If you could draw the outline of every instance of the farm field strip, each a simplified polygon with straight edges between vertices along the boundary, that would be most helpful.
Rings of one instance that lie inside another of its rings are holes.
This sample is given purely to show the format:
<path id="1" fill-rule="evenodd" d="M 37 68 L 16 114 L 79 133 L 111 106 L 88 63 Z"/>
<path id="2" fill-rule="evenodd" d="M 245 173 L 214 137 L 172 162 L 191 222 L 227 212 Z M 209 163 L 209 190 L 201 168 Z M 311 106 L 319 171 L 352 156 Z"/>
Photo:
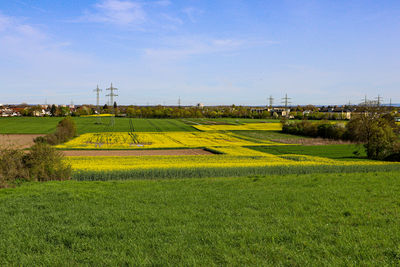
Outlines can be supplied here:
<path id="1" fill-rule="evenodd" d="M 56 128 L 57 123 L 62 119 L 58 118 L 50 117 L 43 118 L 21 117 L 14 117 L 12 118 L 0 118 L 0 133 L 3 134 L 47 134 L 53 132 Z"/>
<path id="2" fill-rule="evenodd" d="M 360 150 L 360 146 L 355 144 L 347 145 L 339 144 L 341 145 L 311 145 L 307 146 L 301 145 L 283 145 L 278 147 L 276 146 L 255 146 L 250 148 L 256 151 L 268 153 L 276 155 L 289 154 L 307 155 L 311 156 L 315 156 L 334 159 L 347 160 L 366 160 L 359 157 L 366 157 L 366 154 L 364 150 Z M 354 151 L 356 151 L 359 150 L 360 155 L 357 157 L 354 155 Z"/>
<path id="3" fill-rule="evenodd" d="M 400 163 L 393 163 L 374 161 L 344 161 L 314 156 L 290 154 L 275 155 L 252 150 L 252 149 L 241 147 L 213 147 L 212 149 L 225 154 L 218 155 L 174 156 L 149 156 L 127 157 L 104 157 L 100 156 L 92 157 L 68 157 L 67 161 L 70 163 L 74 170 L 106 171 L 123 170 L 164 169 L 183 168 L 228 168 L 251 167 L 298 166 L 319 166 L 323 165 L 328 166 L 384 166 L 388 165 L 395 166 L 400 170 Z"/>
<path id="4" fill-rule="evenodd" d="M 90 133 L 84 134 L 66 143 L 56 146 L 58 149 L 127 149 L 160 148 L 178 148 L 182 147 L 186 148 L 190 148 L 222 146 L 246 146 L 269 145 L 281 145 L 283 144 L 272 142 L 267 140 L 253 141 L 244 139 L 235 135 L 236 134 L 225 132 L 155 132 L 151 133 L 145 132 L 137 132 L 136 134 L 139 142 L 134 142 L 128 133 L 123 132 L 117 133 L 110 132 L 112 133 Z"/>
<path id="5" fill-rule="evenodd" d="M 247 124 L 237 125 L 193 125 L 191 126 L 201 131 L 228 131 L 247 130 L 253 130 L 274 131 L 278 131 L 282 130 L 282 124 L 280 123 L 245 123 Z"/>
<path id="6" fill-rule="evenodd" d="M 162 150 L 159 149 L 155 150 L 70 150 L 62 151 L 63 154 L 68 157 L 80 156 L 84 157 L 91 156 L 158 156 L 162 155 L 167 156 L 173 156 L 196 155 L 212 155 L 213 153 L 204 149 L 166 149 Z M 258 152 L 261 153 L 263 152 Z"/>
<path id="7" fill-rule="evenodd" d="M 123 118 L 115 117 L 115 124 L 112 128 L 109 124 L 111 118 L 102 116 L 98 118 L 92 116 L 90 117 L 73 117 L 77 127 L 78 134 L 104 132 L 128 132 L 130 128 L 129 125 L 129 121 L 132 120 L 135 130 L 139 132 L 156 132 L 160 131 L 164 132 L 173 131 L 197 131 L 196 129 L 186 124 L 179 120 L 173 119 L 151 119 Z M 63 118 L 55 117 L 13 117 L 9 118 L 0 118 L 0 134 L 46 134 L 54 132 L 58 123 Z M 100 118 L 101 124 L 96 124 Z"/>
<path id="8" fill-rule="evenodd" d="M 0 134 L 0 147 L 4 147 L 3 146 L 7 147 L 24 148 L 28 148 L 34 144 L 34 139 L 40 136 L 45 136 L 42 134 Z"/>
<path id="9" fill-rule="evenodd" d="M 248 123 L 263 123 L 267 122 L 272 123 L 276 123 L 280 121 L 277 119 L 261 119 L 241 118 L 186 118 L 181 120 L 187 123 L 192 124 L 210 125 L 223 124 L 238 125 Z"/>

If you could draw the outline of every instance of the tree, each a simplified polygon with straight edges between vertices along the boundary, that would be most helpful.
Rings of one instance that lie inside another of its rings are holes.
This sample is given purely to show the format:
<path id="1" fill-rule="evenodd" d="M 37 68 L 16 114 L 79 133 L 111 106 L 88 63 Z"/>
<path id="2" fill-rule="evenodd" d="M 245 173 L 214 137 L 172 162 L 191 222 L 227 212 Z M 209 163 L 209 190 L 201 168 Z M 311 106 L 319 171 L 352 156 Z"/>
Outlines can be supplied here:
<path id="1" fill-rule="evenodd" d="M 57 108 L 54 103 L 51 107 L 50 112 L 52 116 L 56 116 L 57 110 Z"/>
<path id="2" fill-rule="evenodd" d="M 347 132 L 351 140 L 356 141 L 362 144 L 366 150 L 368 158 L 375 159 L 384 159 L 395 152 L 396 143 L 398 139 L 396 132 L 397 131 L 393 116 L 390 116 L 386 113 L 382 113 L 378 108 L 370 108 L 365 112 L 353 117 L 346 126 Z"/>

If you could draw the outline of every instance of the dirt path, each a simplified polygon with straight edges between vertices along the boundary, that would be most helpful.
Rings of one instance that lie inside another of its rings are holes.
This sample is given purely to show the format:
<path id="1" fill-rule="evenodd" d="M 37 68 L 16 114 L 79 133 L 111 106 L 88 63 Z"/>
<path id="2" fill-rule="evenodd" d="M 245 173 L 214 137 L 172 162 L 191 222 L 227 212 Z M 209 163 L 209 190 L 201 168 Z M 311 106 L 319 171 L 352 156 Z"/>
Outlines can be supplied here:
<path id="1" fill-rule="evenodd" d="M 0 146 L 9 146 L 21 148 L 27 148 L 33 145 L 34 144 L 33 140 L 37 137 L 41 136 L 45 136 L 42 134 L 0 134 Z"/>
<path id="2" fill-rule="evenodd" d="M 170 149 L 166 150 L 75 150 L 63 151 L 65 156 L 155 156 L 162 155 L 160 156 L 191 155 L 209 155 L 214 154 L 203 149 Z"/>

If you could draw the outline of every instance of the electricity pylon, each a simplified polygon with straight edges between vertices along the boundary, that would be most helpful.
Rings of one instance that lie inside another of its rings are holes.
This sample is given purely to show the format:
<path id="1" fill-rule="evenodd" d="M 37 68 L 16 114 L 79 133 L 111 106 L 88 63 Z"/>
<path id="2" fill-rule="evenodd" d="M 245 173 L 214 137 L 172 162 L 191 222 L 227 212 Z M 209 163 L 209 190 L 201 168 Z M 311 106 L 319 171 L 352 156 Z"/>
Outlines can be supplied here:
<path id="1" fill-rule="evenodd" d="M 284 98 L 282 98 L 282 103 L 285 105 L 286 117 L 290 116 L 289 115 L 288 105 L 292 103 L 288 100 L 292 99 L 290 97 L 289 99 L 286 93 Z"/>
<path id="2" fill-rule="evenodd" d="M 111 116 L 110 125 L 111 126 L 113 127 L 115 124 L 115 115 L 114 102 L 114 97 L 119 96 L 113 92 L 119 89 L 114 87 L 113 88 L 112 82 L 110 88 L 105 89 L 111 92 L 107 95 L 105 95 L 110 97 L 110 104 L 112 107 L 112 113 L 114 116 Z"/>
<path id="3" fill-rule="evenodd" d="M 365 108 L 368 104 L 368 101 L 366 93 L 363 100 L 362 100 L 364 104 Z"/>
<path id="4" fill-rule="evenodd" d="M 272 108 L 274 99 L 271 94 L 268 99 L 269 101 L 269 107 Z"/>
<path id="5" fill-rule="evenodd" d="M 100 93 L 102 90 L 101 88 L 100 90 L 97 84 L 96 90 L 95 88 L 93 91 L 96 92 L 96 105 L 97 115 L 96 122 L 97 124 L 101 124 L 100 111 L 99 105 L 100 99 Z"/>
<path id="6" fill-rule="evenodd" d="M 382 98 L 379 94 L 378 97 L 374 98 L 377 100 L 377 106 L 379 107 L 382 102 L 383 99 Z"/>

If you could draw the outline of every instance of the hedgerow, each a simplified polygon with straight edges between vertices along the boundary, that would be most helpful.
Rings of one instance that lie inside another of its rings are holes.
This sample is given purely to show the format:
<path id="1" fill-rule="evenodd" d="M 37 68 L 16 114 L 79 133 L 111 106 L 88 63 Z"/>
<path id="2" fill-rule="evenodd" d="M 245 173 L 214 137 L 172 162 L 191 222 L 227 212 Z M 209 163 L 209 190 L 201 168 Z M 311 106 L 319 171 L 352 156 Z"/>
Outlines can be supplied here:
<path id="1" fill-rule="evenodd" d="M 27 151 L 16 148 L 0 148 L 0 187 L 10 187 L 25 181 L 39 181 L 62 180 L 70 179 L 72 170 L 69 164 L 64 161 L 62 153 L 51 147 L 49 144 L 39 143 L 34 145 Z"/>

